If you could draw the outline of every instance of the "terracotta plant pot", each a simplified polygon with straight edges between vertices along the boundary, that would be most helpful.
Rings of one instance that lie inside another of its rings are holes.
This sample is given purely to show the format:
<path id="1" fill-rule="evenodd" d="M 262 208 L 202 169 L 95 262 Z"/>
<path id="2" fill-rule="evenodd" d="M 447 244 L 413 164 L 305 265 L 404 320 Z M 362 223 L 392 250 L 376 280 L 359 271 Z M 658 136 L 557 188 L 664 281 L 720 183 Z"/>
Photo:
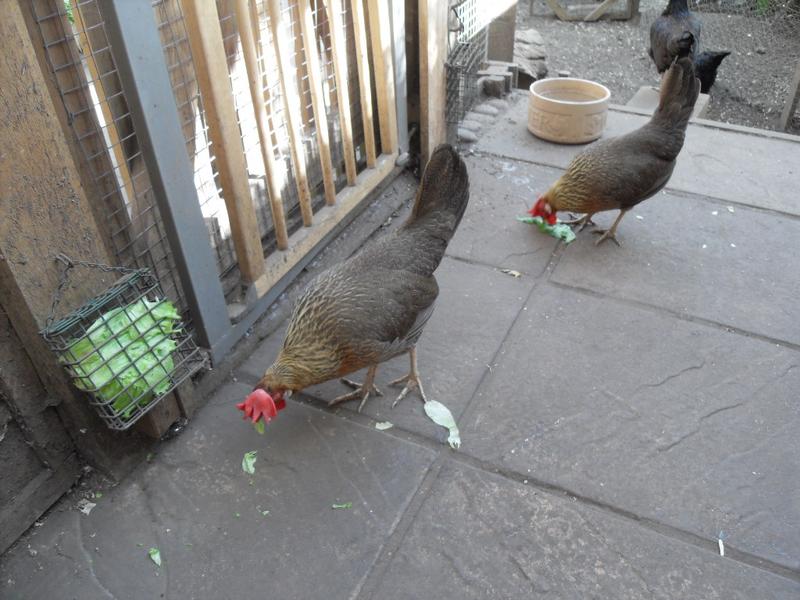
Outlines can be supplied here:
<path id="1" fill-rule="evenodd" d="M 592 81 L 573 78 L 552 78 L 536 81 L 530 87 L 531 94 L 529 99 L 528 130 L 538 137 L 550 141 L 568 144 L 586 143 L 598 139 L 606 126 L 610 92 L 605 86 Z"/>

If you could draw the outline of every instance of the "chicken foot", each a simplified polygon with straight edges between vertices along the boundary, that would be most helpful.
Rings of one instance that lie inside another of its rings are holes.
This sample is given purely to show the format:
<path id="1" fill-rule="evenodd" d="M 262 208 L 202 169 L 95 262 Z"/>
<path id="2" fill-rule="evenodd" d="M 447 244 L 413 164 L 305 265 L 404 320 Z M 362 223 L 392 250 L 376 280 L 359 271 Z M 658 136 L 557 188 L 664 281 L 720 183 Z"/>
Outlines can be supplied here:
<path id="1" fill-rule="evenodd" d="M 588 225 L 596 226 L 595 225 L 591 218 L 595 213 L 587 213 L 582 217 L 575 217 L 571 214 L 569 215 L 573 217 L 570 221 L 561 221 L 562 224 L 571 225 L 578 225 L 577 231 L 580 232 Z"/>
<path id="2" fill-rule="evenodd" d="M 623 217 L 628 211 L 628 209 L 621 209 L 618 216 L 612 225 L 608 230 L 600 229 L 595 230 L 591 233 L 602 235 L 594 244 L 598 245 L 607 239 L 611 239 L 619 246 L 621 246 L 620 242 L 616 239 L 616 230 Z"/>
<path id="3" fill-rule="evenodd" d="M 408 374 L 390 382 L 389 386 L 398 386 L 401 384 L 405 384 L 403 389 L 393 403 L 392 409 L 412 390 L 417 390 L 423 402 L 428 402 L 426 398 L 419 375 L 417 365 L 416 348 L 412 347 L 408 352 L 410 359 L 410 370 Z"/>
<path id="4" fill-rule="evenodd" d="M 328 407 L 344 402 L 358 399 L 362 400 L 357 410 L 360 413 L 371 393 L 377 396 L 381 396 L 384 394 L 374 385 L 374 381 L 377 370 L 377 365 L 372 365 L 368 370 L 362 384 L 343 378 L 339 381 L 350 387 L 354 388 L 353 392 L 336 397 L 328 402 Z"/>

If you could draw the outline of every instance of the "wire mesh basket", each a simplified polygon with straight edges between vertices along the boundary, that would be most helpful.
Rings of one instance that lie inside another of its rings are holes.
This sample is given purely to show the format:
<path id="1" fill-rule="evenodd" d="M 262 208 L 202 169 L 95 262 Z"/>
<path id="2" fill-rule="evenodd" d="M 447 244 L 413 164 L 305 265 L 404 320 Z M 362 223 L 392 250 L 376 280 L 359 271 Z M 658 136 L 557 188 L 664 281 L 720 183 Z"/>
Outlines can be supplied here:
<path id="1" fill-rule="evenodd" d="M 105 291 L 58 321 L 49 322 L 41 334 L 70 376 L 74 386 L 88 395 L 89 401 L 109 428 L 116 430 L 127 430 L 170 392 L 205 365 L 206 358 L 186 330 L 174 305 L 165 298 L 159 283 L 147 268 L 128 272 Z"/>

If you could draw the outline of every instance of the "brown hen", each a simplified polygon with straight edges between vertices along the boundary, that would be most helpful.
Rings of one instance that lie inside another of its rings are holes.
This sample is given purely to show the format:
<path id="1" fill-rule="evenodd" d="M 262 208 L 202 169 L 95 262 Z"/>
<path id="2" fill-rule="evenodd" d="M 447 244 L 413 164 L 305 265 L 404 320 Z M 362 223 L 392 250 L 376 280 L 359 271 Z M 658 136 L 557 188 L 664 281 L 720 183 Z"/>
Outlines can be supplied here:
<path id="1" fill-rule="evenodd" d="M 681 57 L 669 68 L 662 83 L 658 107 L 648 123 L 631 133 L 592 144 L 574 158 L 564 173 L 537 202 L 530 212 L 533 216 L 540 216 L 550 222 L 555 222 L 555 213 L 562 210 L 586 214 L 579 222 L 582 230 L 595 213 L 619 208 L 620 213 L 610 229 L 594 231 L 602 235 L 597 244 L 609 238 L 619 244 L 615 237 L 618 225 L 625 213 L 637 204 L 659 192 L 668 182 L 674 169 L 677 157 L 683 146 L 686 128 L 699 92 L 700 84 L 695 76 L 691 59 Z"/>
<path id="2" fill-rule="evenodd" d="M 360 410 L 371 393 L 381 394 L 373 384 L 378 364 L 404 353 L 410 353 L 410 373 L 392 384 L 406 384 L 394 404 L 415 388 L 425 399 L 417 368 L 415 346 L 431 314 L 439 291 L 434 273 L 466 209 L 469 193 L 467 169 L 457 152 L 450 145 L 441 145 L 434 151 L 424 172 L 411 215 L 399 229 L 376 240 L 354 256 L 317 277 L 310 283 L 297 303 L 281 350 L 275 362 L 266 371 L 257 386 L 279 401 L 287 391 L 298 390 L 368 368 L 364 383 L 359 385 L 343 379 L 356 390 L 333 400 L 329 404 L 355 399 L 361 399 Z"/>

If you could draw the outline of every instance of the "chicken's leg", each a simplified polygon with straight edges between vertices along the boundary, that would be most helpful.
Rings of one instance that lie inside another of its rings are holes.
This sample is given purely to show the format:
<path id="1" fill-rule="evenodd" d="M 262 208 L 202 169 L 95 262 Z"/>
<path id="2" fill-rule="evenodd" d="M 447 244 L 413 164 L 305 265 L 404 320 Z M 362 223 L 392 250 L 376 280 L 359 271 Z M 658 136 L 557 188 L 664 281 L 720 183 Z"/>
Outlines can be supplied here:
<path id="1" fill-rule="evenodd" d="M 591 232 L 597 234 L 601 234 L 601 237 L 594 244 L 598 245 L 607 239 L 611 239 L 619 246 L 621 246 L 620 242 L 616 239 L 616 230 L 624 215 L 627 213 L 628 209 L 621 209 L 619 214 L 609 230 L 598 229 Z"/>
<path id="2" fill-rule="evenodd" d="M 374 394 L 378 396 L 383 396 L 382 392 L 374 385 L 374 381 L 377 370 L 377 364 L 368 368 L 363 384 L 359 384 L 350 380 L 342 378 L 341 380 L 344 384 L 354 388 L 353 392 L 339 396 L 328 402 L 328 406 L 333 406 L 342 402 L 358 399 L 362 400 L 357 409 L 360 413 L 370 394 Z"/>
<path id="3" fill-rule="evenodd" d="M 582 217 L 576 218 L 571 214 L 573 218 L 568 221 L 561 221 L 562 224 L 571 225 L 578 225 L 578 232 L 582 231 L 587 225 L 595 225 L 591 218 L 595 213 L 587 213 Z"/>
<path id="4" fill-rule="evenodd" d="M 393 386 L 405 384 L 403 389 L 398 396 L 392 405 L 393 408 L 411 391 L 415 389 L 417 390 L 423 402 L 428 402 L 422 386 L 417 367 L 416 348 L 412 347 L 409 351 L 410 363 L 410 370 L 408 374 L 389 383 Z"/>

